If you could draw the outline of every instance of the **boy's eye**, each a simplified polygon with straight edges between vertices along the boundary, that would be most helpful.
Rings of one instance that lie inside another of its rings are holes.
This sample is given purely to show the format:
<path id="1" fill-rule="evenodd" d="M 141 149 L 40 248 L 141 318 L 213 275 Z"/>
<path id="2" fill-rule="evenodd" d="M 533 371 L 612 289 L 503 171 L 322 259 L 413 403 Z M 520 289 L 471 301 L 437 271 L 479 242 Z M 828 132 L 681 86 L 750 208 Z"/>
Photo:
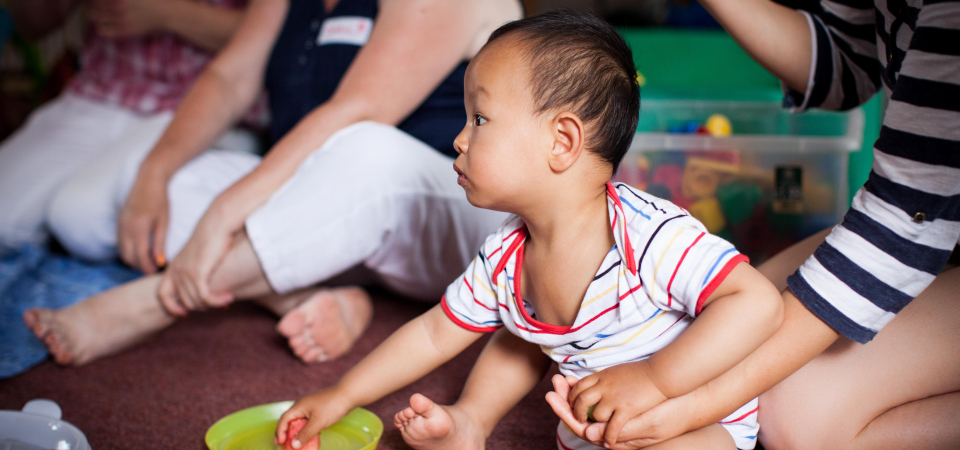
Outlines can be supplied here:
<path id="1" fill-rule="evenodd" d="M 488 120 L 481 115 L 477 113 L 474 118 L 474 122 L 476 126 L 480 126 L 486 123 L 487 121 Z"/>

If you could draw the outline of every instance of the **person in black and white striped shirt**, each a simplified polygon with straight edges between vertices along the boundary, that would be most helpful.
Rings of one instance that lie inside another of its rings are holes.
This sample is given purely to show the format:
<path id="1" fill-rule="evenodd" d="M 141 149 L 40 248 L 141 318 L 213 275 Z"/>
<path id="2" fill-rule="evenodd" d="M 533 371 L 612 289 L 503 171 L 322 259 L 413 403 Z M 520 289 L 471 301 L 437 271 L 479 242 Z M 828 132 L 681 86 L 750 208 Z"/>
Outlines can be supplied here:
<path id="1" fill-rule="evenodd" d="M 860 189 L 842 223 L 785 251 L 759 269 L 784 290 L 785 318 L 779 332 L 740 365 L 690 394 L 667 401 L 629 422 L 618 439 L 626 449 L 652 444 L 721 419 L 749 398 L 773 387 L 760 398 L 761 443 L 767 448 L 960 448 L 960 271 L 944 269 L 960 236 L 960 0 L 819 0 L 801 12 L 764 0 L 700 0 L 747 52 L 784 82 L 785 106 L 800 111 L 808 108 L 849 109 L 864 103 L 881 89 L 889 101 L 879 138 L 874 145 L 874 164 L 867 183 Z M 567 424 L 590 439 L 600 436 L 603 425 Z"/>

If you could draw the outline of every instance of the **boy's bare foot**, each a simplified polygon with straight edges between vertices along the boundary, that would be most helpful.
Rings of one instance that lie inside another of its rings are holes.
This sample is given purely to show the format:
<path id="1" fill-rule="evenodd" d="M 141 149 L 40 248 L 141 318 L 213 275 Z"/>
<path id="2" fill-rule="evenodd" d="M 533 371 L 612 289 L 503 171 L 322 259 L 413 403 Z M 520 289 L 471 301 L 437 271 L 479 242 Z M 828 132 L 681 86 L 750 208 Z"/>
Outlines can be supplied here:
<path id="1" fill-rule="evenodd" d="M 285 314 L 279 322 L 277 329 L 283 336 L 287 337 L 290 347 L 299 358 L 308 363 L 326 361 L 337 357 L 347 352 L 367 327 L 372 317 L 372 305 L 369 295 L 360 287 L 345 287 L 318 290 L 297 306 Z"/>
<path id="2" fill-rule="evenodd" d="M 410 400 L 411 406 L 396 414 L 394 418 L 395 425 L 400 431 L 406 443 L 417 450 L 440 450 L 447 449 L 470 450 L 480 450 L 485 448 L 485 435 L 477 424 L 466 414 L 455 406 L 440 406 L 421 394 L 417 393 L 412 396 Z"/>
<path id="3" fill-rule="evenodd" d="M 24 323 L 45 345 L 57 364 L 79 366 L 130 347 L 157 331 L 173 323 L 174 318 L 163 309 L 156 296 L 156 290 L 161 277 L 155 275 L 142 278 L 107 291 L 68 307 L 59 310 L 41 309 L 29 309 L 23 315 Z"/>

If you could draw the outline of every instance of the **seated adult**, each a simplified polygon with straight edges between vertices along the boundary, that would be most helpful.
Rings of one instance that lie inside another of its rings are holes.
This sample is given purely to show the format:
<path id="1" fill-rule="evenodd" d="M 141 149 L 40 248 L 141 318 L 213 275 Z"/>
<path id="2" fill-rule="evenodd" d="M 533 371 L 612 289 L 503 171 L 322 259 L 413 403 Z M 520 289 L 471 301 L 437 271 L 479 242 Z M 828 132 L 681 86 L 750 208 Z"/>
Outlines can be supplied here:
<path id="1" fill-rule="evenodd" d="M 371 302 L 365 290 L 354 286 L 328 287 L 342 282 L 372 281 L 405 296 L 438 301 L 448 283 L 464 270 L 485 238 L 506 216 L 470 206 L 453 170 L 453 141 L 465 122 L 463 80 L 466 63 L 499 25 L 522 16 L 517 0 L 494 0 L 466 3 L 449 0 L 253 0 L 235 36 L 198 79 L 163 136 L 144 161 L 120 219 L 120 245 L 126 259 L 148 270 L 172 259 L 164 274 L 147 276 L 59 311 L 31 310 L 23 318 L 61 364 L 82 364 L 126 347 L 191 311 L 251 298 L 283 317 L 278 327 L 300 359 L 308 362 L 323 361 L 346 352 L 371 320 Z M 205 152 L 209 145 L 248 108 L 264 83 L 271 103 L 273 148 L 263 158 L 236 152 Z"/>
<path id="2" fill-rule="evenodd" d="M 799 243 L 761 266 L 759 270 L 783 290 L 785 318 L 777 333 L 739 365 L 691 393 L 664 402 L 625 425 L 614 448 L 641 448 L 720 420 L 744 401 L 761 393 L 759 405 L 760 440 L 766 449 L 850 449 L 960 448 L 960 317 L 960 269 L 948 262 L 960 236 L 960 18 L 960 2 L 922 1 L 822 0 L 807 12 L 793 10 L 767 0 L 700 0 L 746 51 L 785 83 L 786 104 L 795 108 L 849 109 L 865 102 L 882 89 L 888 100 L 868 182 L 857 193 L 841 224 Z M 604 426 L 579 424 L 568 406 L 554 397 L 553 405 L 572 427 L 594 439 Z"/>
<path id="3" fill-rule="evenodd" d="M 114 215 L 123 202 L 126 191 L 113 189 L 125 179 L 128 191 L 139 164 L 173 118 L 173 111 L 214 53 L 225 45 L 239 23 L 246 0 L 132 0 L 83 2 L 76 0 L 14 0 L 8 4 L 18 31 L 27 38 L 38 38 L 59 27 L 81 2 L 86 5 L 90 25 L 80 54 L 82 67 L 61 95 L 38 109 L 19 130 L 0 145 L 0 247 L 0 254 L 10 253 L 27 244 L 41 244 L 48 238 L 48 226 L 69 232 L 93 214 Z M 218 148 L 245 149 L 255 147 L 256 140 L 248 133 L 232 132 L 217 144 Z M 109 222 L 95 224 L 94 233 L 77 240 L 83 249 L 83 240 L 113 239 L 117 228 Z M 113 248 L 83 255 L 99 259 L 115 256 Z"/>

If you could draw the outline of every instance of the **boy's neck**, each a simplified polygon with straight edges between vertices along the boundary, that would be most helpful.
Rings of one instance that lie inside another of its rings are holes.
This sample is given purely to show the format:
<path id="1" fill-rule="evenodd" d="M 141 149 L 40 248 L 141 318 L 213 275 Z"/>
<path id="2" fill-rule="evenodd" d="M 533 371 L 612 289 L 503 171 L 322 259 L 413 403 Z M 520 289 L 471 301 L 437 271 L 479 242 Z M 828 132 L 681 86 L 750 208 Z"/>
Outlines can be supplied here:
<path id="1" fill-rule="evenodd" d="M 552 249 L 569 248 L 577 243 L 599 236 L 599 232 L 606 230 L 612 240 L 612 233 L 608 225 L 606 184 L 602 184 L 591 188 L 580 186 L 575 188 L 555 190 L 541 202 L 534 205 L 527 211 L 522 211 L 517 213 L 526 224 L 528 233 L 527 244 L 534 243 L 538 250 L 552 253 Z"/>
<path id="2" fill-rule="evenodd" d="M 529 210 L 517 213 L 526 222 L 527 238 L 524 245 L 524 260 L 519 279 L 522 297 L 532 304 L 539 320 L 552 325 L 569 326 L 574 323 L 579 313 L 581 303 L 594 276 L 615 242 L 609 223 L 606 188 L 605 184 L 599 182 L 590 184 L 581 179 L 559 186 L 548 195 L 538 195 L 540 202 L 533 203 Z"/>

